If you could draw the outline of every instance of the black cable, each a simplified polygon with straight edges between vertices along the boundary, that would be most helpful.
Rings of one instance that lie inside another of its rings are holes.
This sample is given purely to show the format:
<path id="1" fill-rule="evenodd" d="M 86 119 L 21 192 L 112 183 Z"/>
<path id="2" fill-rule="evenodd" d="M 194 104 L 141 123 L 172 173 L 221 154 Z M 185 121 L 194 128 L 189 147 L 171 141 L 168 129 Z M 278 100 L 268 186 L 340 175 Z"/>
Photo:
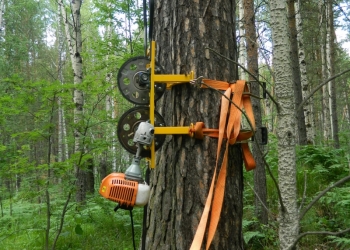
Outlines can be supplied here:
<path id="1" fill-rule="evenodd" d="M 132 213 L 133 207 L 126 206 L 124 205 L 120 205 L 118 202 L 118 205 L 114 208 L 114 212 L 118 212 L 116 211 L 120 208 L 125 210 L 129 210 L 130 212 L 131 225 L 132 231 L 132 237 L 134 250 L 136 250 L 135 239 L 134 224 L 133 219 L 133 215 Z"/>
<path id="2" fill-rule="evenodd" d="M 148 206 L 147 204 L 144 206 L 143 217 L 142 236 L 141 249 L 142 250 L 146 250 L 146 236 L 147 230 L 146 226 L 147 220 L 147 212 Z M 145 177 L 145 181 L 148 185 L 149 181 L 150 171 L 149 167 L 147 167 Z"/>
<path id="3" fill-rule="evenodd" d="M 147 42 L 147 11 L 146 0 L 143 0 L 143 13 L 144 29 L 144 46 L 145 56 L 147 56 L 147 45 L 148 47 Z"/>
<path id="4" fill-rule="evenodd" d="M 133 220 L 132 209 L 128 210 L 130 211 L 131 224 L 132 230 L 132 234 L 133 244 L 134 250 L 136 250 L 135 239 L 134 225 Z"/>
<path id="5" fill-rule="evenodd" d="M 153 40 L 153 26 L 154 10 L 154 0 L 149 0 L 149 20 L 150 18 L 149 25 L 149 39 L 150 41 Z"/>

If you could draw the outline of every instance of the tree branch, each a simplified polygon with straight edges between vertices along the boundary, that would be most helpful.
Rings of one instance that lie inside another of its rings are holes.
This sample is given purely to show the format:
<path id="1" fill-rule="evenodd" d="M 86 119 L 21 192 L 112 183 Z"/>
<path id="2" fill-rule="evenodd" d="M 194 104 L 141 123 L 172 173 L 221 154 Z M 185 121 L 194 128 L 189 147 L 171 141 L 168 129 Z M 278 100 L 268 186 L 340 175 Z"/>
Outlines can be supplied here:
<path id="1" fill-rule="evenodd" d="M 215 54 L 227 60 L 228 61 L 233 63 L 239 66 L 240 67 L 247 73 L 262 87 L 263 87 L 262 83 L 259 81 L 257 77 L 250 72 L 244 66 L 237 62 L 232 60 L 229 58 L 223 55 L 208 47 L 204 48 L 207 49 L 211 51 Z M 279 104 L 272 96 L 267 90 L 265 90 L 270 99 L 271 99 L 276 106 L 278 110 L 280 109 L 280 105 Z"/>
<path id="2" fill-rule="evenodd" d="M 250 184 L 248 181 L 247 183 L 250 188 L 254 193 L 258 199 L 260 203 L 268 213 L 268 215 L 269 213 L 271 217 L 276 217 L 267 207 L 263 202 L 260 197 L 259 195 Z"/>
<path id="3" fill-rule="evenodd" d="M 350 180 L 350 175 L 348 175 L 325 189 L 311 201 L 307 207 L 303 210 L 299 216 L 299 220 L 301 220 L 311 207 L 323 196 L 330 190 Z"/>
<path id="4" fill-rule="evenodd" d="M 350 232 L 350 228 L 348 228 L 346 229 L 338 232 L 324 231 L 311 231 L 305 232 L 301 234 L 300 233 L 294 242 L 288 249 L 288 250 L 292 250 L 300 240 L 302 238 L 307 235 L 323 235 L 336 236 Z"/>
<path id="5" fill-rule="evenodd" d="M 350 69 L 348 69 L 346 70 L 341 72 L 327 79 L 319 85 L 313 90 L 311 92 L 299 105 L 297 109 L 297 111 L 301 111 L 300 110 L 311 97 L 323 86 L 329 82 L 342 75 L 350 71 Z"/>

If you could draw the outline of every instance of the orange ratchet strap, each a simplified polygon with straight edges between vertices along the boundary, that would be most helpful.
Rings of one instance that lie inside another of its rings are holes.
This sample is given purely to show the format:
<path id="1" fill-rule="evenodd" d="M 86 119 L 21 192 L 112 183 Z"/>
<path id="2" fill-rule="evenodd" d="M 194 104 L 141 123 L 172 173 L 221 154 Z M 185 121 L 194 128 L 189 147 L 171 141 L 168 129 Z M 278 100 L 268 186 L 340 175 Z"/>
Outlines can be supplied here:
<path id="1" fill-rule="evenodd" d="M 204 123 L 197 123 L 195 126 L 195 137 L 199 138 L 205 135 L 218 138 L 218 144 L 216 164 L 209 192 L 200 222 L 193 241 L 190 250 L 200 250 L 202 245 L 210 210 L 211 211 L 206 248 L 208 250 L 214 237 L 219 220 L 222 208 L 226 179 L 226 174 L 228 158 L 228 146 L 234 144 L 238 141 L 242 141 L 246 140 L 252 136 L 255 130 L 255 121 L 251 104 L 250 96 L 244 93 L 249 92 L 245 80 L 239 80 L 234 84 L 230 84 L 225 82 L 207 79 L 203 79 L 203 82 L 209 86 L 221 90 L 225 90 L 224 94 L 227 98 L 223 96 L 221 100 L 221 107 L 220 114 L 219 129 L 208 129 L 204 128 Z M 242 142 L 242 146 L 243 158 L 247 172 L 255 168 L 255 162 L 248 145 L 247 142 Z M 242 113 L 240 112 L 244 106 L 246 114 L 253 131 L 240 131 Z M 223 138 L 227 138 L 226 148 L 216 184 L 215 186 L 216 173 L 218 165 L 218 160 L 221 148 Z M 229 98 L 236 106 L 230 103 Z"/>

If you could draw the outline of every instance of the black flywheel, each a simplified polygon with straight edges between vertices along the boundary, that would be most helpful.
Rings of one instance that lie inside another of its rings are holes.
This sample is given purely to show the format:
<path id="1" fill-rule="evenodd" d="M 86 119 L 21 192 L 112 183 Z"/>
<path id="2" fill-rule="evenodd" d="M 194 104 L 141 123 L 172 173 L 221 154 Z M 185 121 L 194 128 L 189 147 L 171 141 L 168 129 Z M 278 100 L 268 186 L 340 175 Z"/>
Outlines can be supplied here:
<path id="1" fill-rule="evenodd" d="M 147 57 L 141 56 L 131 58 L 122 65 L 118 73 L 117 80 L 117 84 L 120 91 L 123 96 L 129 101 L 135 104 L 140 105 L 149 105 L 150 99 L 150 78 L 151 78 L 149 69 L 150 61 Z M 155 83 L 155 95 L 154 99 L 157 100 L 162 96 L 166 89 L 166 84 L 162 83 Z M 161 67 L 156 64 L 155 73 L 161 73 Z"/>
<path id="2" fill-rule="evenodd" d="M 138 106 L 130 109 L 123 114 L 120 118 L 118 123 L 117 132 L 118 137 L 119 141 L 124 148 L 129 152 L 136 155 L 137 150 L 137 146 L 133 141 L 134 135 L 137 129 L 139 124 L 142 122 L 148 121 L 150 117 L 149 114 L 149 108 L 147 107 Z M 156 111 L 154 111 L 154 127 L 161 127 L 165 126 L 165 122 L 162 116 Z M 157 150 L 161 147 L 165 140 L 165 135 L 154 135 L 155 150 Z M 151 153 L 150 148 L 144 147 L 141 153 L 140 157 L 150 157 Z"/>

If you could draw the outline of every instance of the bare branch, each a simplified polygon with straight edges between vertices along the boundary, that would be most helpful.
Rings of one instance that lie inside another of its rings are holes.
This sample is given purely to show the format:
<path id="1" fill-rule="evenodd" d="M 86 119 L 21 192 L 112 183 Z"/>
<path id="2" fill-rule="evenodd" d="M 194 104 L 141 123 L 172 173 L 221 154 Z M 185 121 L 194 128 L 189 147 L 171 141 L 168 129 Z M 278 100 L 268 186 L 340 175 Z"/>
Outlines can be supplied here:
<path id="1" fill-rule="evenodd" d="M 258 199 L 260 203 L 268 213 L 268 215 L 269 213 L 271 217 L 276 217 L 266 206 L 263 202 L 258 194 L 250 184 L 251 183 L 247 182 L 248 185 L 254 193 Z"/>
<path id="2" fill-rule="evenodd" d="M 301 111 L 300 110 L 311 97 L 323 86 L 329 82 L 342 75 L 350 71 L 350 69 L 348 69 L 346 70 L 341 72 L 327 79 L 319 85 L 313 90 L 310 93 L 300 104 L 297 109 L 297 111 Z"/>
<path id="3" fill-rule="evenodd" d="M 302 208 L 305 201 L 307 186 L 307 176 L 305 171 L 304 173 L 304 187 L 302 200 L 299 207 L 298 212 L 300 212 L 301 208 Z"/>
<path id="4" fill-rule="evenodd" d="M 346 229 L 338 232 L 324 231 L 311 231 L 305 232 L 301 234 L 300 233 L 294 242 L 288 249 L 288 250 L 292 250 L 300 240 L 302 238 L 307 235 L 323 235 L 336 236 L 350 232 L 350 228 L 348 228 Z"/>
<path id="5" fill-rule="evenodd" d="M 250 72 L 244 66 L 237 62 L 232 60 L 229 58 L 223 55 L 208 47 L 204 48 L 207 49 L 211 51 L 217 55 L 239 66 L 240 67 L 247 73 L 262 87 L 263 87 L 262 83 L 259 81 L 257 77 Z M 270 99 L 271 99 L 276 106 L 278 111 L 280 109 L 280 105 L 279 104 L 272 96 L 267 90 L 265 90 Z"/>
<path id="6" fill-rule="evenodd" d="M 299 216 L 299 220 L 301 220 L 310 208 L 323 196 L 329 191 L 335 187 L 336 187 L 350 180 L 350 175 L 348 175 L 325 189 L 311 201 L 307 207 L 303 210 Z"/>

